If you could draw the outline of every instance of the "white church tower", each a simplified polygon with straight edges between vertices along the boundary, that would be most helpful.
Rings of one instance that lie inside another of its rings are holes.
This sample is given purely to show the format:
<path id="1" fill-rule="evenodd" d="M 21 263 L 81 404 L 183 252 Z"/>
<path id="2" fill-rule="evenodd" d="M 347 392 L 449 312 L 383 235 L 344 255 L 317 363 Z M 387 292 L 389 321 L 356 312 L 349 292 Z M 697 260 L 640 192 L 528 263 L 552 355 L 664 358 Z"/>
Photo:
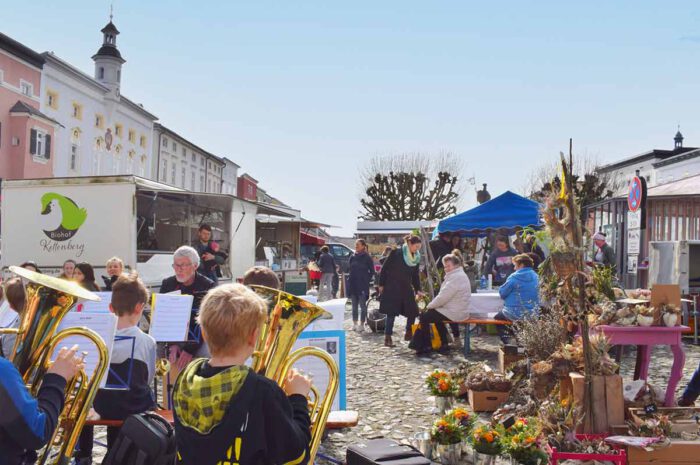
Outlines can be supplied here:
<path id="1" fill-rule="evenodd" d="M 95 79 L 110 89 L 110 96 L 116 100 L 120 98 L 120 92 L 121 70 L 122 66 L 125 61 L 117 48 L 116 42 L 116 38 L 119 32 L 113 23 L 110 16 L 110 21 L 101 31 L 103 34 L 103 44 L 96 54 L 92 58 L 95 63 Z"/>

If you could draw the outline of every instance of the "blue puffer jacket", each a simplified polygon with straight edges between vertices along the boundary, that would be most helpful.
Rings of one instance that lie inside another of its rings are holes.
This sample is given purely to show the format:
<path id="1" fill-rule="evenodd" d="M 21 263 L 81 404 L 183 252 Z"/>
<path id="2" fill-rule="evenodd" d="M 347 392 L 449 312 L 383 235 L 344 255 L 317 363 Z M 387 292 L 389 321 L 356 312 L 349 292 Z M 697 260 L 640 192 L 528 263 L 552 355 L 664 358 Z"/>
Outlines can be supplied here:
<path id="1" fill-rule="evenodd" d="M 508 319 L 512 320 L 518 320 L 531 315 L 534 309 L 535 313 L 539 305 L 539 291 L 538 286 L 539 282 L 537 273 L 531 268 L 527 267 L 518 270 L 511 274 L 503 285 L 499 289 L 500 297 L 504 300 L 505 304 L 503 312 Z"/>

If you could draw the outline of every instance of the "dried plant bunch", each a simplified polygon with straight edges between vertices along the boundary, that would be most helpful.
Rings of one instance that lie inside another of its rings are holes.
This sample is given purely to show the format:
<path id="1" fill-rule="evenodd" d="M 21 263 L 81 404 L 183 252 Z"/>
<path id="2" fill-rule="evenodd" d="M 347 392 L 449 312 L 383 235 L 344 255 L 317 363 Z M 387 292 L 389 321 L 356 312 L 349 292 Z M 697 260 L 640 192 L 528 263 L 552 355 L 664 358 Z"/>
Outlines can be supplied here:
<path id="1" fill-rule="evenodd" d="M 524 349 L 530 360 L 534 362 L 546 360 L 554 353 L 558 350 L 560 346 L 566 342 L 566 333 L 565 329 L 562 325 L 562 316 L 561 312 L 551 311 L 531 318 L 527 318 L 514 323 L 514 327 L 519 343 Z"/>

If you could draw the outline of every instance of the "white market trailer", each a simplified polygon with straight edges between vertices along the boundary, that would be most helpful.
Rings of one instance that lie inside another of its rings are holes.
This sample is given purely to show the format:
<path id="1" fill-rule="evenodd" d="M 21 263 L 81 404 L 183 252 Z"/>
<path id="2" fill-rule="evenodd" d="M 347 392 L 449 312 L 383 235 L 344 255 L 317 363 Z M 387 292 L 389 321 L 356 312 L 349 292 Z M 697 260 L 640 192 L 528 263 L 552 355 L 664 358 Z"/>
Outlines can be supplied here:
<path id="1" fill-rule="evenodd" d="M 158 286 L 163 278 L 172 275 L 172 253 L 178 246 L 191 244 L 196 238 L 199 224 L 206 223 L 212 225 L 214 238 L 228 255 L 228 261 L 222 266 L 223 282 L 240 278 L 255 261 L 255 219 L 258 212 L 264 213 L 267 207 L 229 195 L 197 193 L 129 175 L 15 180 L 2 181 L 0 234 L 2 243 L 0 258 L 3 270 L 28 260 L 34 260 L 44 272 L 57 275 L 66 259 L 88 262 L 95 268 L 98 285 L 107 260 L 114 255 L 122 258 L 128 268 L 137 270 L 148 286 Z"/>

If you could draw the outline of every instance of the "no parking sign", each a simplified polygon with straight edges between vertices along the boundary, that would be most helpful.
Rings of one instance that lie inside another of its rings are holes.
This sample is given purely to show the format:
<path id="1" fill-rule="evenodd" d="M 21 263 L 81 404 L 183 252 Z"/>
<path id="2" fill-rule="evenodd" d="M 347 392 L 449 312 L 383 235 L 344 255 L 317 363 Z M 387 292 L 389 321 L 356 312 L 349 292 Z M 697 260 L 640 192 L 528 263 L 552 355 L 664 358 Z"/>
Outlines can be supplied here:
<path id="1" fill-rule="evenodd" d="M 640 176 L 634 176 L 630 182 L 628 194 L 627 198 L 628 208 L 630 212 L 636 212 L 640 211 L 641 213 L 640 229 L 645 229 L 646 223 L 645 207 L 647 192 L 646 180 Z"/>

